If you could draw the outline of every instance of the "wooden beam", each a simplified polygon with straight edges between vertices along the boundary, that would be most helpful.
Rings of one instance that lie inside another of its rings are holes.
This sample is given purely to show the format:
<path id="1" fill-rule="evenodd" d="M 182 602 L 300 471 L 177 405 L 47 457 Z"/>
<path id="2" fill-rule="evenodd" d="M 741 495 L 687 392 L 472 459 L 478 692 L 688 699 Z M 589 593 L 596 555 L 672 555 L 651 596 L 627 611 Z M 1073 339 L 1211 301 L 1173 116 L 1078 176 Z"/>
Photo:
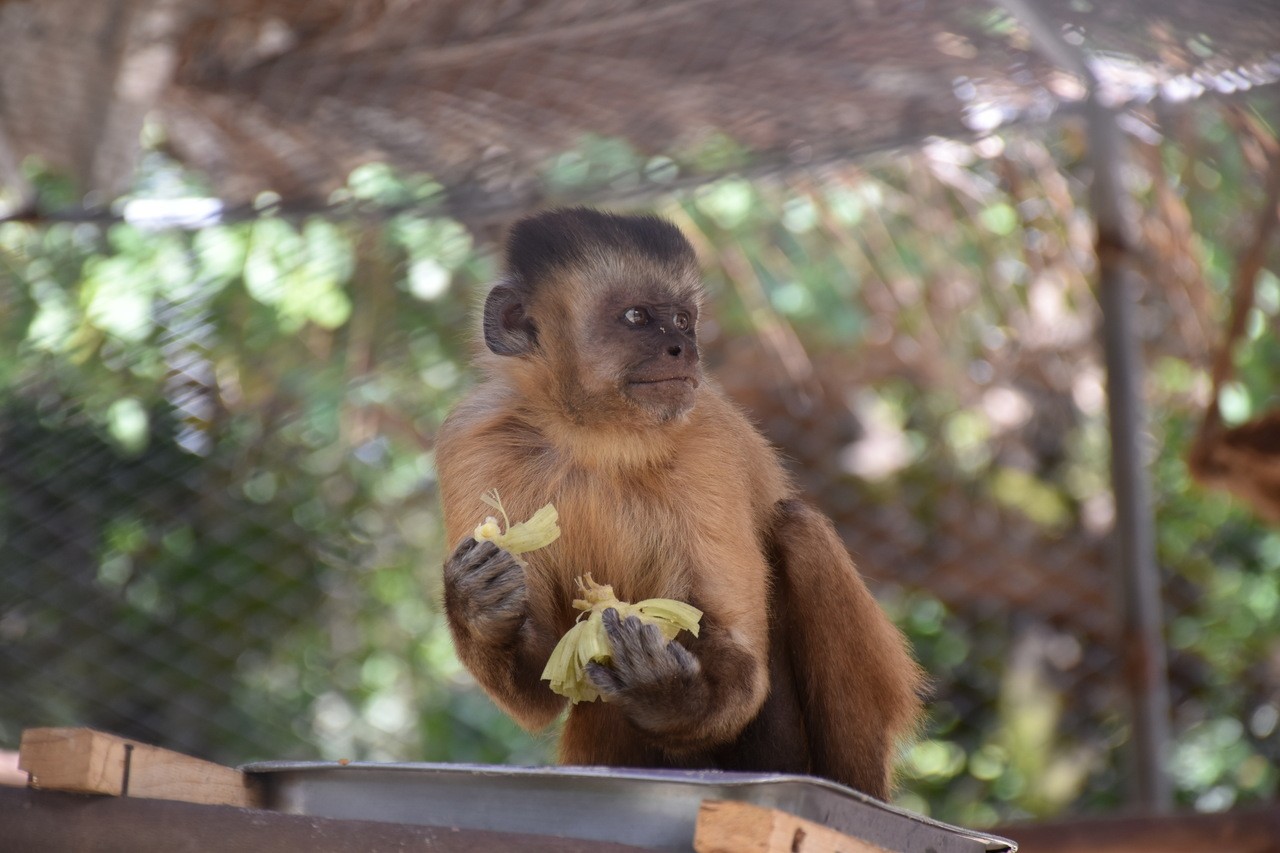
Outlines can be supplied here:
<path id="1" fill-rule="evenodd" d="M 616 843 L 501 832 L 368 821 L 323 818 L 266 811 L 148 799 L 92 796 L 14 788 L 0 788 L 0 849 L 7 851 L 65 851 L 69 853 L 241 853 L 246 850 L 279 853 L 399 853 L 412 850 L 440 853 L 645 853 L 638 847 Z"/>
<path id="2" fill-rule="evenodd" d="M 886 853 L 881 848 L 821 825 L 784 812 L 747 803 L 707 800 L 700 807 L 695 831 L 694 846 L 695 853 Z"/>
<path id="3" fill-rule="evenodd" d="M 1039 853 L 1204 853 L 1208 851 L 1229 851 L 1233 853 L 1280 853 L 1280 805 L 1275 804 L 1259 808 L 1241 809 L 1223 813 L 1154 815 L 1080 819 L 999 827 L 992 832 L 1017 840 L 1022 849 Z"/>
<path id="4" fill-rule="evenodd" d="M 259 787 L 255 780 L 237 770 L 167 750 L 85 728 L 37 728 L 24 731 L 20 746 L 19 767 L 31 774 L 31 787 L 39 789 L 239 806 L 253 808 L 261 803 Z"/>

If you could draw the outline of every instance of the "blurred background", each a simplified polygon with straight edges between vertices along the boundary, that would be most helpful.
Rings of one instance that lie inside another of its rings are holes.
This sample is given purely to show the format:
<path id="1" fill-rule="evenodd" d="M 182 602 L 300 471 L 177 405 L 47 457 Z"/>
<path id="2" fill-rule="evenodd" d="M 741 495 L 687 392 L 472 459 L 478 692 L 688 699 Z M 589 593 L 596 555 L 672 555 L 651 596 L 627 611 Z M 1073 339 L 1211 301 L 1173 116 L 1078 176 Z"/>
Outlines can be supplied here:
<path id="1" fill-rule="evenodd" d="M 495 244 L 512 218 L 543 205 L 583 203 L 670 216 L 698 248 L 712 299 L 702 332 L 709 367 L 784 452 L 809 496 L 832 516 L 884 606 L 909 636 L 935 687 L 924 737 L 904 755 L 898 803 L 940 819 L 980 827 L 1010 820 L 1113 811 L 1132 801 L 1133 641 L 1121 628 L 1099 301 L 1089 104 L 1115 108 L 1124 148 L 1113 164 L 1132 212 L 1135 318 L 1148 418 L 1141 437 L 1160 578 L 1156 658 L 1168 695 L 1167 777 L 1177 807 L 1211 812 L 1275 799 L 1280 776 L 1280 253 L 1272 233 L 1280 187 L 1280 16 L 1272 3 L 1037 0 L 1004 3 L 877 0 L 730 3 L 726 0 L 356 0 L 0 0 L 0 602 L 0 748 L 16 748 L 23 727 L 86 724 L 229 764 L 283 758 L 546 763 L 555 737 L 525 735 L 496 710 L 456 661 L 438 603 L 442 543 L 431 446 L 441 418 L 470 385 L 470 312 L 497 271 Z"/>

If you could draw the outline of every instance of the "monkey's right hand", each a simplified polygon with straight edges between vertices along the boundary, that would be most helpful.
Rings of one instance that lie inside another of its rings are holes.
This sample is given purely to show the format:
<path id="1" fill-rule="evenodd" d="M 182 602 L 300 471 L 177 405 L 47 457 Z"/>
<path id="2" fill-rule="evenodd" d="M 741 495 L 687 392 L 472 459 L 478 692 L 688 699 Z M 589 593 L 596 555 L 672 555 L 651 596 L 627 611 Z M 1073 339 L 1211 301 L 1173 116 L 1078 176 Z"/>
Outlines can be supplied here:
<path id="1" fill-rule="evenodd" d="M 463 630 L 480 642 L 491 644 L 505 644 L 514 640 L 526 618 L 528 599 L 524 570 L 512 555 L 488 541 L 480 542 L 468 536 L 460 543 L 444 566 L 444 588 L 446 612 L 455 629 Z"/>

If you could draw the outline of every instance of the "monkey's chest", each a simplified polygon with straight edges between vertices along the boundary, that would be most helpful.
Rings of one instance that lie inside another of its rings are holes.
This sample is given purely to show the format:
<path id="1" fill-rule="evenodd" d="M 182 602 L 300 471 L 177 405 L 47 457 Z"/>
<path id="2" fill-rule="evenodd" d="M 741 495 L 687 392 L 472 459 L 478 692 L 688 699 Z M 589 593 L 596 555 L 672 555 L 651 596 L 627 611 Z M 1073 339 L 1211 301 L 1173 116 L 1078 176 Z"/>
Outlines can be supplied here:
<path id="1" fill-rule="evenodd" d="M 690 555 L 696 547 L 696 534 L 681 511 L 659 500 L 636 494 L 598 493 L 584 501 L 568 500 L 560 508 L 562 535 L 561 570 L 571 577 L 591 573 L 596 581 L 613 585 L 616 593 L 623 598 L 672 594 L 684 585 L 682 566 L 688 563 Z"/>
<path id="2" fill-rule="evenodd" d="M 562 533 L 558 543 L 558 570 L 564 581 L 589 572 L 597 582 L 611 584 L 620 598 L 630 600 L 652 597 L 687 598 L 694 577 L 735 541 L 739 549 L 754 541 L 749 512 L 741 497 L 735 502 L 697 493 L 676 478 L 635 480 L 582 476 L 558 500 Z"/>

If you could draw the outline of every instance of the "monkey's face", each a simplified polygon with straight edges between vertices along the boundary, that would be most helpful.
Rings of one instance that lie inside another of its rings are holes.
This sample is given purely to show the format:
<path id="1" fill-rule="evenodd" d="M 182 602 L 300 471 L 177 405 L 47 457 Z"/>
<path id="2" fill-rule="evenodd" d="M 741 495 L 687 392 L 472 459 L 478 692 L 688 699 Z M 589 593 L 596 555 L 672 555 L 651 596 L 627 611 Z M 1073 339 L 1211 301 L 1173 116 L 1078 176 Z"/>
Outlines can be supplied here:
<path id="1" fill-rule="evenodd" d="M 680 419 L 693 408 L 702 379 L 696 335 L 699 302 L 703 293 L 694 250 L 673 224 L 653 217 L 622 216 L 575 208 L 538 214 L 517 222 L 507 240 L 507 275 L 487 295 L 483 317 L 484 339 L 491 353 L 511 358 L 507 370 L 532 403 L 549 402 L 551 410 L 576 425 L 615 429 L 648 428 Z"/>
<path id="2" fill-rule="evenodd" d="M 614 290 L 600 300 L 588 316 L 583 336 L 582 361 L 584 390 L 603 396 L 613 395 L 644 417 L 664 424 L 692 410 L 702 378 L 697 341 L 698 305 L 662 287 L 638 288 L 634 286 Z"/>

